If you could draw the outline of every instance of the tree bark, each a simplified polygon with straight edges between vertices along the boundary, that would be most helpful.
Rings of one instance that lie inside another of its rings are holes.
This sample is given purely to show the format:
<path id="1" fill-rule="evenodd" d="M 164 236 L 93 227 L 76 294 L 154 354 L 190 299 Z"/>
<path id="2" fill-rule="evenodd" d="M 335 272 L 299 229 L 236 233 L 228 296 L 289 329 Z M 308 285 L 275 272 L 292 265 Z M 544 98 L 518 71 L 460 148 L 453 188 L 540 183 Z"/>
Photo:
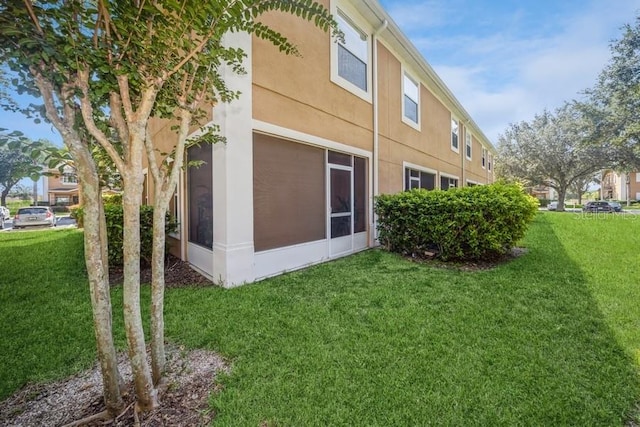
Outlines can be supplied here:
<path id="1" fill-rule="evenodd" d="M 154 384 L 159 384 L 164 374 L 166 359 L 164 341 L 164 301 L 165 279 L 165 253 L 166 237 L 165 235 L 167 207 L 162 207 L 157 198 L 154 204 L 153 225 L 152 279 L 151 302 L 151 357 L 152 371 Z"/>
<path id="2" fill-rule="evenodd" d="M 123 214 L 124 218 L 123 237 L 124 276 L 123 287 L 123 306 L 125 329 L 128 345 L 128 349 L 134 380 L 134 385 L 139 407 L 143 411 L 148 411 L 158 406 L 157 391 L 154 387 L 149 366 L 147 362 L 145 341 L 142 320 L 140 302 L 140 207 L 143 188 L 142 159 L 143 140 L 131 142 L 126 170 L 123 176 L 124 191 L 123 196 Z"/>
<path id="3" fill-rule="evenodd" d="M 85 202 L 84 207 L 84 237 L 85 259 L 88 274 L 95 336 L 96 336 L 97 352 L 103 379 L 103 389 L 105 405 L 111 415 L 116 416 L 124 407 L 122 393 L 124 389 L 121 376 L 119 372 L 112 330 L 112 311 L 108 273 L 106 225 L 98 177 L 88 149 L 80 143 L 71 143 L 67 140 L 67 144 L 73 157 L 79 178 L 83 183 L 81 190 Z"/>

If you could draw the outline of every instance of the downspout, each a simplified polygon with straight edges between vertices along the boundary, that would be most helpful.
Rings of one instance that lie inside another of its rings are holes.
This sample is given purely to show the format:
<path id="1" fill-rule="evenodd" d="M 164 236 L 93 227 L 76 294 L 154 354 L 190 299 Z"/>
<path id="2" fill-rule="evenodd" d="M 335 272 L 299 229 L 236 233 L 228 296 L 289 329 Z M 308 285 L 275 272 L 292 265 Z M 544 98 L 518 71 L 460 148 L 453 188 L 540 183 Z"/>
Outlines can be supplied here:
<path id="1" fill-rule="evenodd" d="M 461 188 L 466 187 L 466 183 L 467 183 L 466 179 L 465 168 L 466 159 L 467 145 L 466 146 L 468 127 L 468 121 L 465 122 L 464 135 L 464 150 L 460 150 L 461 154 L 461 182 L 459 188 Z"/>
<path id="2" fill-rule="evenodd" d="M 372 41 L 373 47 L 372 58 L 373 70 L 372 68 L 373 120 L 373 192 L 374 198 L 379 195 L 379 133 L 378 90 L 378 61 L 377 38 L 388 26 L 388 21 L 385 19 L 380 26 L 374 32 L 372 36 Z M 372 202 L 371 213 L 372 211 L 373 242 L 377 241 L 377 218 L 374 211 Z"/>

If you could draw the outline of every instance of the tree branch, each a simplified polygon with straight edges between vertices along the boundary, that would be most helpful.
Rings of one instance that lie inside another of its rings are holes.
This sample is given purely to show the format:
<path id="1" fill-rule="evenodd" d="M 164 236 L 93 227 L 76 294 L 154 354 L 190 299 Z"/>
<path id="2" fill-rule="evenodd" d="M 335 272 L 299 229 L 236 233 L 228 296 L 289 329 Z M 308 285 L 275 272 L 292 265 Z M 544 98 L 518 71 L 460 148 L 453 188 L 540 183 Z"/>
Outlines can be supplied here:
<path id="1" fill-rule="evenodd" d="M 98 128 L 93 117 L 93 108 L 89 96 L 89 73 L 86 67 L 79 71 L 78 74 L 77 84 L 82 93 L 80 100 L 80 110 L 86 127 L 89 132 L 98 142 L 102 146 L 113 161 L 120 173 L 124 175 L 125 169 L 125 164 L 120 155 L 104 133 Z"/>

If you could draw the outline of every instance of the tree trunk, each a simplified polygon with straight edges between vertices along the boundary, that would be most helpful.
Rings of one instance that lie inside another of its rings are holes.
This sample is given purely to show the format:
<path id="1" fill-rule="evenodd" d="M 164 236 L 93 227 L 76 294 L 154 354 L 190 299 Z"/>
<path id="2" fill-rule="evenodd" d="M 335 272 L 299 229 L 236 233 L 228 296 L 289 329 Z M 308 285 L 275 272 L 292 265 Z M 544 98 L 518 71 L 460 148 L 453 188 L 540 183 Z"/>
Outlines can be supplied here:
<path id="1" fill-rule="evenodd" d="M 108 273 L 106 225 L 98 177 L 89 152 L 80 142 L 72 143 L 67 140 L 65 142 L 71 153 L 77 170 L 79 179 L 83 182 L 81 189 L 85 203 L 84 208 L 84 238 L 85 260 L 88 275 L 95 335 L 97 347 L 97 353 L 103 380 L 103 389 L 105 405 L 112 416 L 117 416 L 125 406 L 121 396 L 124 390 L 121 376 L 119 372 L 112 330 L 112 311 Z"/>
<path id="2" fill-rule="evenodd" d="M 565 209 L 565 199 L 566 195 L 567 187 L 566 185 L 562 185 L 557 189 L 558 193 L 558 206 L 557 210 L 560 211 L 564 211 Z"/>
<path id="3" fill-rule="evenodd" d="M 10 190 L 9 188 L 5 188 L 0 194 L 0 205 L 2 206 L 6 206 L 6 198 Z"/>
<path id="4" fill-rule="evenodd" d="M 164 301 L 165 279 L 165 253 L 166 237 L 165 235 L 167 207 L 161 204 L 157 193 L 154 204 L 153 233 L 152 272 L 151 315 L 151 359 L 153 378 L 154 384 L 158 384 L 163 377 L 166 360 L 164 341 Z"/>
<path id="5" fill-rule="evenodd" d="M 134 152 L 129 158 L 128 170 L 123 176 L 124 191 L 123 196 L 123 213 L 124 219 L 123 230 L 123 253 L 124 263 L 123 306 L 125 329 L 128 345 L 128 351 L 134 379 L 134 384 L 139 407 L 143 411 L 148 411 L 158 406 L 157 391 L 153 385 L 150 369 L 147 362 L 145 341 L 141 315 L 140 298 L 140 207 L 143 188 L 141 153 L 136 152 L 136 147 L 129 150 Z"/>

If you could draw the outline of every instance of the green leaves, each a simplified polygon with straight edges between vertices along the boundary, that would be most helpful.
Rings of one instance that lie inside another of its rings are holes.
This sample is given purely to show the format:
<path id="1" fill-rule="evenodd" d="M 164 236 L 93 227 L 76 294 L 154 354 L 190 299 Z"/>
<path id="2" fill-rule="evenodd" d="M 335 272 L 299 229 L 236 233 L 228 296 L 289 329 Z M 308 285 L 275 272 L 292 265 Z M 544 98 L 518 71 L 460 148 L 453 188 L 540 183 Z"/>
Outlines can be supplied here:
<path id="1" fill-rule="evenodd" d="M 413 190 L 392 195 L 382 195 L 376 198 L 375 209 L 379 219 L 378 228 L 380 242 L 391 251 L 423 258 L 425 251 L 437 253 L 438 257 L 444 260 L 474 260 L 492 258 L 502 255 L 522 237 L 537 211 L 537 201 L 523 192 L 521 187 L 513 184 L 492 184 L 445 191 Z"/>

